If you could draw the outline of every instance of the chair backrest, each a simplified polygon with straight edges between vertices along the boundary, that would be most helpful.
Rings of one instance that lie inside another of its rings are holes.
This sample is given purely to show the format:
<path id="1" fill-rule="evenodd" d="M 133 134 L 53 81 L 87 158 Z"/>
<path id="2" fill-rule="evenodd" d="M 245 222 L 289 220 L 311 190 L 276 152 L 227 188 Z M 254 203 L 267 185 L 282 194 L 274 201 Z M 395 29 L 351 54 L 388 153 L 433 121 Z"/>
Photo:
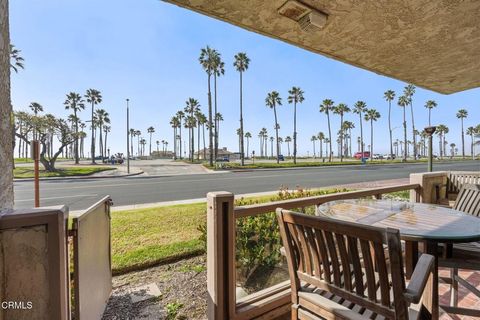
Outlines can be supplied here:
<path id="1" fill-rule="evenodd" d="M 309 284 L 326 291 L 390 319 L 407 319 L 407 304 L 403 298 L 405 284 L 399 231 L 394 229 L 385 229 L 332 219 L 325 217 L 311 216 L 290 211 L 278 209 L 277 212 L 283 244 L 286 250 L 287 260 L 292 288 L 292 303 L 298 303 L 298 292 L 302 290 L 301 284 Z M 385 255 L 385 246 L 389 254 Z"/>
<path id="2" fill-rule="evenodd" d="M 449 172 L 447 179 L 446 194 L 459 194 L 463 186 L 467 184 L 480 184 L 480 174 L 471 172 Z"/>
<path id="3" fill-rule="evenodd" d="M 477 217 L 480 215 L 480 185 L 476 184 L 467 184 L 462 186 L 459 193 L 454 205 L 454 209 L 464 212 Z"/>

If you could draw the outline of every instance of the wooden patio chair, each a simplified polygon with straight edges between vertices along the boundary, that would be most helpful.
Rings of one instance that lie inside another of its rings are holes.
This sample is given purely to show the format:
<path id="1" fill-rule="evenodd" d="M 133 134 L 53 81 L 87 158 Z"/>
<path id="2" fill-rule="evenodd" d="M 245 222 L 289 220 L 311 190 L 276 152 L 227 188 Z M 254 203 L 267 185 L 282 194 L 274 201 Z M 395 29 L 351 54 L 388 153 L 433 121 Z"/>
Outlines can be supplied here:
<path id="1" fill-rule="evenodd" d="M 432 290 L 425 290 L 427 282 L 432 280 L 434 257 L 425 253 L 421 257 L 407 287 L 405 281 L 399 231 L 394 229 L 384 229 L 331 219 L 326 217 L 313 216 L 277 209 L 277 215 L 282 239 L 286 255 L 291 283 L 292 319 L 307 319 L 311 320 L 330 319 L 429 319 L 432 313 L 421 302 L 425 299 L 432 299 Z M 417 311 L 410 307 L 417 303 Z"/>
<path id="2" fill-rule="evenodd" d="M 480 310 L 469 309 L 465 308 L 458 308 L 458 285 L 460 284 L 480 298 L 480 292 L 476 287 L 466 280 L 460 277 L 458 273 L 458 269 L 463 269 L 476 271 L 480 271 L 480 242 L 473 242 L 471 243 L 447 244 L 443 257 L 439 261 L 439 266 L 442 267 L 450 268 L 450 279 L 442 278 L 443 281 L 451 284 L 450 307 L 445 311 L 449 312 L 472 316 L 480 317 Z M 480 218 L 480 185 L 476 184 L 467 184 L 462 187 L 454 204 L 453 209 L 461 211 Z"/>

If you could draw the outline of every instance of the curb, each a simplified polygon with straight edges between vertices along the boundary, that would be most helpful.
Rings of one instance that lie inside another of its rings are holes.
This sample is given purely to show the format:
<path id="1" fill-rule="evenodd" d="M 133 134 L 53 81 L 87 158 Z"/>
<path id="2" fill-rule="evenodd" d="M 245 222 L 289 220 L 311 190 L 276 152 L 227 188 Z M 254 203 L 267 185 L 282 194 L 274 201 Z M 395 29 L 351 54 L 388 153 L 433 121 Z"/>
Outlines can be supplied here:
<path id="1" fill-rule="evenodd" d="M 105 176 L 90 176 L 92 175 L 85 176 L 81 176 L 59 177 L 47 177 L 39 178 L 40 181 L 59 180 L 75 180 L 82 179 L 80 180 L 86 179 L 84 180 L 91 179 L 106 179 L 119 178 L 135 176 L 140 175 L 144 173 L 144 171 L 134 173 L 121 175 Z M 19 178 L 12 180 L 15 182 L 30 182 L 35 180 L 32 178 Z"/>

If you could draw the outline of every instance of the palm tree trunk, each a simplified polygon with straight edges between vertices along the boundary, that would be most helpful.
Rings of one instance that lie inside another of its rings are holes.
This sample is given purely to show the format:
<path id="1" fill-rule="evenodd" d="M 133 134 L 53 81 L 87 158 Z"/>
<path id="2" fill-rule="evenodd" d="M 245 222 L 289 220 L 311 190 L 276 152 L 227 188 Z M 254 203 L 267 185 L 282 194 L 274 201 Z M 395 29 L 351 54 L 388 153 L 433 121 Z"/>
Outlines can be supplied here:
<path id="1" fill-rule="evenodd" d="M 105 150 L 103 150 L 103 141 L 102 137 L 103 137 L 102 131 L 103 127 L 102 125 L 99 125 L 99 139 L 100 153 L 102 160 L 101 158 L 102 162 L 103 162 Z"/>
<path id="2" fill-rule="evenodd" d="M 107 137 L 108 133 L 109 132 L 105 131 L 105 134 L 104 147 L 105 152 L 107 149 Z M 108 154 L 107 155 L 108 157 Z"/>
<path id="3" fill-rule="evenodd" d="M 320 143 L 320 156 L 322 159 L 323 161 L 323 143 L 322 139 L 319 139 Z"/>
<path id="4" fill-rule="evenodd" d="M 278 132 L 278 125 L 277 118 L 276 107 L 274 103 L 274 108 L 275 124 L 276 143 L 276 161 L 278 165 L 279 163 L 279 149 Z"/>
<path id="5" fill-rule="evenodd" d="M 296 164 L 297 150 L 297 138 L 296 121 L 296 99 L 294 102 L 294 131 L 293 136 L 294 146 L 293 150 L 294 164 Z"/>
<path id="6" fill-rule="evenodd" d="M 362 116 L 361 112 L 359 112 L 360 124 L 361 137 L 360 138 L 360 144 L 361 158 L 365 157 L 364 156 L 363 137 L 363 129 Z"/>
<path id="7" fill-rule="evenodd" d="M 407 133 L 406 116 L 406 112 L 405 108 L 407 107 L 403 107 L 403 118 L 404 136 L 404 161 L 407 161 Z"/>
<path id="8" fill-rule="evenodd" d="M 374 135 L 373 128 L 373 120 L 371 120 L 371 146 L 370 151 L 371 153 L 370 158 L 372 161 L 373 157 L 373 153 L 374 155 L 373 149 L 374 151 L 373 146 L 373 133 Z"/>
<path id="9" fill-rule="evenodd" d="M 92 100 L 91 107 L 91 136 L 92 134 L 91 141 L 91 154 L 92 164 L 95 164 L 95 141 L 94 132 L 95 128 L 94 123 L 94 104 L 95 104 Z"/>
<path id="10" fill-rule="evenodd" d="M 389 129 L 390 147 L 390 155 L 392 161 L 393 159 L 393 147 L 392 136 L 391 119 L 391 102 L 389 99 L 389 108 L 388 117 Z"/>
<path id="11" fill-rule="evenodd" d="M 151 157 L 151 146 L 152 134 L 150 131 L 149 144 L 149 154 Z"/>
<path id="12" fill-rule="evenodd" d="M 212 128 L 213 126 L 212 108 L 211 89 L 211 80 L 210 82 L 211 76 L 209 72 L 208 77 L 208 96 L 209 116 L 209 127 Z M 209 129 L 209 165 L 213 167 L 213 158 L 214 154 L 213 145 L 213 130 Z"/>
<path id="13" fill-rule="evenodd" d="M 182 121 L 181 116 L 179 119 L 180 123 L 179 132 L 180 132 L 179 136 L 180 140 L 179 142 L 180 146 L 179 147 L 180 155 L 179 155 L 181 160 L 182 158 L 183 160 L 182 149 Z"/>
<path id="14" fill-rule="evenodd" d="M 76 133 L 74 149 L 75 159 L 75 164 L 79 164 L 79 156 L 78 133 L 78 123 L 77 112 L 75 108 L 74 108 L 75 124 L 75 135 Z"/>
<path id="15" fill-rule="evenodd" d="M 464 125 L 463 118 L 461 118 L 461 122 L 462 138 L 462 157 L 464 160 L 465 156 L 465 152 L 464 139 Z"/>
<path id="16" fill-rule="evenodd" d="M 344 158 L 343 149 L 343 139 L 344 135 L 343 120 L 343 113 L 341 113 L 341 119 L 340 136 L 340 154 L 341 162 L 343 162 L 343 156 Z"/>
<path id="17" fill-rule="evenodd" d="M 241 165 L 244 166 L 244 153 L 243 126 L 243 78 L 241 70 L 240 73 L 240 121 L 240 147 Z"/>
<path id="18" fill-rule="evenodd" d="M 331 128 L 329 114 L 328 109 L 327 111 L 327 119 L 328 123 L 329 137 L 329 162 L 333 161 L 332 160 L 332 145 L 331 132 Z"/>
<path id="19" fill-rule="evenodd" d="M 431 108 L 429 108 L 428 112 L 429 126 L 430 128 L 431 124 Z"/>
<path id="20" fill-rule="evenodd" d="M 203 138 L 203 160 L 206 160 L 206 148 L 205 131 L 205 124 L 202 124 Z M 216 149 L 215 151 L 217 155 L 218 153 L 218 136 L 216 136 L 216 140 L 215 143 L 217 143 L 215 147 Z M 215 136 L 217 133 L 217 129 L 215 125 Z"/>
<path id="21" fill-rule="evenodd" d="M 217 109 L 217 75 L 215 71 L 214 76 L 214 118 L 216 119 L 216 116 L 218 112 Z M 215 162 L 218 157 L 218 132 L 217 123 L 215 123 L 214 130 L 214 148 L 215 150 L 214 152 Z M 204 160 L 206 160 L 205 158 L 206 154 L 205 149 L 205 138 L 204 141 Z M 212 128 L 209 129 L 212 130 Z M 217 122 L 216 120 L 214 121 Z"/>
<path id="22" fill-rule="evenodd" d="M 413 102 L 410 102 L 411 116 L 412 121 L 412 125 L 413 143 L 413 154 L 415 161 L 417 158 L 416 139 L 415 129 L 414 118 L 413 106 Z"/>
<path id="23" fill-rule="evenodd" d="M 316 151 L 315 150 L 315 140 L 312 140 L 313 146 L 313 158 L 315 158 Z"/>
<path id="24" fill-rule="evenodd" d="M 197 160 L 200 160 L 200 136 L 201 138 L 200 131 L 200 123 L 198 123 L 197 126 Z"/>
<path id="25" fill-rule="evenodd" d="M 247 154 L 246 152 L 247 156 L 248 158 L 249 152 L 249 138 L 247 138 Z"/>

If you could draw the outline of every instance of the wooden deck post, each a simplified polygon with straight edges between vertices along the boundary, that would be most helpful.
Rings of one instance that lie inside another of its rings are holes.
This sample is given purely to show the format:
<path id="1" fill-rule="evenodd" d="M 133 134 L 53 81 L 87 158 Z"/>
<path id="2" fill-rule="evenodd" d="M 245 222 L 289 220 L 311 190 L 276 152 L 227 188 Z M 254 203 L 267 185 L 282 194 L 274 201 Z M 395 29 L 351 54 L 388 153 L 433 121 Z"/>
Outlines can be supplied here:
<path id="1" fill-rule="evenodd" d="M 207 315 L 209 320 L 225 320 L 231 318 L 235 312 L 235 267 L 234 263 L 235 247 L 235 231 L 234 202 L 234 194 L 227 192 L 211 192 L 207 194 L 207 276 L 208 306 Z"/>
<path id="2" fill-rule="evenodd" d="M 434 172 L 416 173 L 410 174 L 410 184 L 419 184 L 421 188 L 410 191 L 410 202 L 433 203 L 437 203 L 436 195 L 435 190 L 436 186 L 446 185 L 446 182 L 448 173 L 445 171 L 437 171 L 439 172 Z"/>

